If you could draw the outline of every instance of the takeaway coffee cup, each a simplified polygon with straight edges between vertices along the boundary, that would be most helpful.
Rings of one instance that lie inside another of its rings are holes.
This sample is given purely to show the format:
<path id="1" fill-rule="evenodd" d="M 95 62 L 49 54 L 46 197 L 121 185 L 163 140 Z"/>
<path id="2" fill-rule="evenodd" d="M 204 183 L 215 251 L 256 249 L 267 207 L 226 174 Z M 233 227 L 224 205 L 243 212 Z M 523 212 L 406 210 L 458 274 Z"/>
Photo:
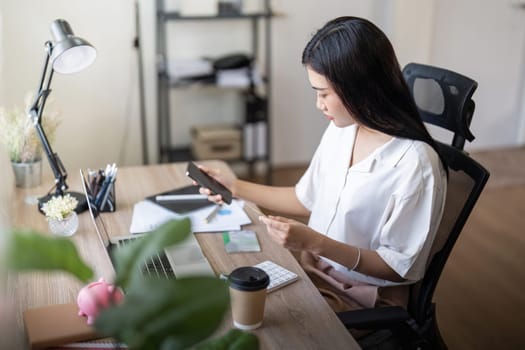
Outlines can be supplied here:
<path id="1" fill-rule="evenodd" d="M 231 272 L 228 278 L 231 301 L 233 322 L 235 327 L 244 330 L 250 330 L 258 328 L 262 324 L 266 297 L 266 289 L 270 282 L 270 278 L 266 272 L 258 267 L 240 267 Z"/>

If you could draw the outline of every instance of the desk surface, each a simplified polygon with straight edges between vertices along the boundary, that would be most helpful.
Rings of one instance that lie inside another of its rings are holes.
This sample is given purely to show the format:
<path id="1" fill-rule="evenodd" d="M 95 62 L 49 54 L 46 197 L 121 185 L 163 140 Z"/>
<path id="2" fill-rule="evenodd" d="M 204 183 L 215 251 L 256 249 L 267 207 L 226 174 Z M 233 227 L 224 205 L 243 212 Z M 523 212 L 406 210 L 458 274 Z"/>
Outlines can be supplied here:
<path id="1" fill-rule="evenodd" d="M 256 231 L 262 249 L 260 253 L 229 254 L 225 252 L 221 235 L 212 233 L 196 233 L 197 240 L 216 273 L 228 273 L 236 267 L 255 264 L 267 260 L 271 260 L 298 274 L 301 278 L 297 282 L 269 294 L 266 304 L 264 323 L 261 328 L 253 331 L 259 338 L 263 349 L 326 349 L 359 348 L 356 342 L 342 325 L 288 250 L 273 242 L 265 233 L 265 227 L 256 221 L 257 214 L 247 210 L 254 223 L 245 228 Z M 113 213 L 104 213 L 104 219 L 113 235 L 128 234 L 134 204 L 146 196 L 190 184 L 190 180 L 184 175 L 185 163 L 119 168 L 116 190 L 117 211 Z M 29 308 L 59 303 L 74 302 L 82 285 L 72 277 L 61 273 L 31 272 L 8 276 L 8 297 L 12 297 L 15 310 L 14 344 L 17 349 L 27 347 L 22 319 L 22 311 Z M 77 233 L 71 238 L 79 249 L 81 255 L 94 269 L 96 278 L 104 277 L 111 281 L 113 273 L 110 261 L 97 237 L 89 217 L 89 212 L 79 214 L 80 223 Z M 43 215 L 39 214 L 35 205 L 25 204 L 25 197 L 33 195 L 43 195 L 51 186 L 47 183 L 37 188 L 16 190 L 13 205 L 14 223 L 17 228 L 29 228 L 48 233 L 47 223 Z M 72 174 L 68 182 L 73 191 L 80 189 L 80 180 L 78 174 Z M 228 312 L 222 326 L 221 332 L 232 328 L 231 316 Z M 221 167 L 226 171 L 231 171 L 223 162 L 207 162 L 215 166 Z"/>

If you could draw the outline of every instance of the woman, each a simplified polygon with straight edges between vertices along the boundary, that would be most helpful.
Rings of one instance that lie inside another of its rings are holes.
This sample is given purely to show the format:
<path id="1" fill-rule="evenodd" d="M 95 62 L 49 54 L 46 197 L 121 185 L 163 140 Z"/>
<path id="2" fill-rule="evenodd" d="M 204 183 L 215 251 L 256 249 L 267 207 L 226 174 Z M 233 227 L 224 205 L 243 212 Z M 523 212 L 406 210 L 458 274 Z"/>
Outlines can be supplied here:
<path id="1" fill-rule="evenodd" d="M 391 44 L 386 37 L 375 25 L 364 19 L 352 17 L 342 17 L 330 21 L 314 35 L 304 50 L 302 58 L 311 85 L 317 95 L 316 106 L 330 122 L 307 170 L 295 187 L 270 187 L 247 182 L 221 173 L 215 169 L 202 168 L 231 190 L 234 196 L 251 201 L 260 206 L 288 215 L 310 216 L 308 225 L 280 216 L 260 217 L 271 237 L 287 249 L 301 252 L 301 263 L 335 311 L 390 305 L 406 306 L 408 298 L 408 285 L 422 278 L 431 246 L 441 218 L 446 190 L 446 170 L 436 150 L 436 145 L 422 123 L 401 72 Z M 201 193 L 208 194 L 211 201 L 221 202 L 220 195 L 212 195 L 208 189 L 201 188 Z"/>

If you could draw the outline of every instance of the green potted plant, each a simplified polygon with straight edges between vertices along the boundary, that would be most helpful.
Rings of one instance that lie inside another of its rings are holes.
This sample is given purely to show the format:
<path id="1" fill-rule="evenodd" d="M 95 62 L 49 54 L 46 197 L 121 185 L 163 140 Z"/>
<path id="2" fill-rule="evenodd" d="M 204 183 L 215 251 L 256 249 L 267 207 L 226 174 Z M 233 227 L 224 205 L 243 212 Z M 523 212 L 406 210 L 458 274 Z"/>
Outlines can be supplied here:
<path id="1" fill-rule="evenodd" d="M 228 283 L 215 277 L 205 276 L 186 277 L 177 279 L 147 278 L 142 275 L 139 268 L 144 260 L 166 247 L 183 241 L 191 232 L 190 220 L 186 218 L 168 222 L 143 238 L 118 251 L 115 256 L 115 285 L 125 290 L 126 296 L 122 302 L 110 306 L 97 315 L 94 326 L 101 335 L 112 337 L 117 341 L 126 343 L 131 349 L 196 349 L 247 350 L 258 349 L 259 345 L 258 339 L 255 335 L 237 330 L 231 330 L 221 337 L 209 339 L 220 325 L 229 305 Z M 48 237 L 39 233 L 18 231 L 13 233 L 8 241 L 7 258 L 7 268 L 15 271 L 32 270 L 62 270 L 72 274 L 84 282 L 93 281 L 93 270 L 82 261 L 74 245 L 69 239 L 61 237 Z"/>
<path id="2" fill-rule="evenodd" d="M 31 120 L 28 116 L 26 111 L 31 103 L 33 98 L 32 94 L 28 94 L 25 100 L 25 110 L 18 107 L 8 108 L 0 107 L 0 142 L 4 144 L 7 150 L 14 170 L 16 185 L 20 187 L 32 187 L 41 184 L 41 171 L 42 149 L 40 141 Z M 56 129 L 60 122 L 57 112 L 47 112 L 42 117 L 42 126 L 51 143 L 53 139 Z"/>

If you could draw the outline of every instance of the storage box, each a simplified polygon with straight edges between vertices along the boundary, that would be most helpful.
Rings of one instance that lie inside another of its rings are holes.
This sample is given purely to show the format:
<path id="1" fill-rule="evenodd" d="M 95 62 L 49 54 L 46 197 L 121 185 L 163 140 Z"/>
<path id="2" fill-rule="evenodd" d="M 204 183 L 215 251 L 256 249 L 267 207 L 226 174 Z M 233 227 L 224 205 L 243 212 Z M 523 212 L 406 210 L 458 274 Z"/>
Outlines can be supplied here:
<path id="1" fill-rule="evenodd" d="M 193 155 L 197 160 L 214 159 L 228 160 L 241 159 L 241 133 L 240 129 L 233 126 L 215 125 L 217 126 L 200 126 L 192 129 L 192 151 Z"/>

